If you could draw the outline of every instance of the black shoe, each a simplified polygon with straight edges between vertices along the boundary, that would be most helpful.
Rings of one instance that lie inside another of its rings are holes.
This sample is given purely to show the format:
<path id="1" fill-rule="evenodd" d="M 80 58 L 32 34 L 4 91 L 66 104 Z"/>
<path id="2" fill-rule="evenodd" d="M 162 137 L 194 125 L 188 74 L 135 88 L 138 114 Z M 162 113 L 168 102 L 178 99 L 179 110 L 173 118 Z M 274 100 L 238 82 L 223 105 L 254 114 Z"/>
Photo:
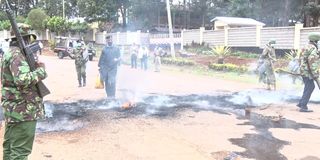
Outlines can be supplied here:
<path id="1" fill-rule="evenodd" d="M 299 112 L 313 112 L 313 110 L 310 110 L 306 108 L 300 108 Z"/>
<path id="2" fill-rule="evenodd" d="M 78 87 L 82 87 L 81 83 L 80 85 L 79 83 Z"/>

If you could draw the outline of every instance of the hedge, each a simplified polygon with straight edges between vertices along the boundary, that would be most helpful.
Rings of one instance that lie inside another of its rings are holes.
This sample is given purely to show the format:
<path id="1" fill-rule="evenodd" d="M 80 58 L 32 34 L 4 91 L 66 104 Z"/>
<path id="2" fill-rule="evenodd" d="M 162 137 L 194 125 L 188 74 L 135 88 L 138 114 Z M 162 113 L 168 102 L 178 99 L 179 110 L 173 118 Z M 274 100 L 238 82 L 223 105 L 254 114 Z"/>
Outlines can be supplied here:
<path id="1" fill-rule="evenodd" d="M 164 64 L 176 65 L 181 66 L 192 66 L 196 64 L 194 61 L 183 58 L 162 58 L 161 61 Z"/>
<path id="2" fill-rule="evenodd" d="M 209 68 L 214 70 L 221 71 L 233 72 L 237 72 L 244 73 L 248 71 L 248 67 L 244 66 L 238 66 L 234 64 L 227 63 L 225 64 L 221 64 L 211 63 L 210 65 L 209 63 Z"/>

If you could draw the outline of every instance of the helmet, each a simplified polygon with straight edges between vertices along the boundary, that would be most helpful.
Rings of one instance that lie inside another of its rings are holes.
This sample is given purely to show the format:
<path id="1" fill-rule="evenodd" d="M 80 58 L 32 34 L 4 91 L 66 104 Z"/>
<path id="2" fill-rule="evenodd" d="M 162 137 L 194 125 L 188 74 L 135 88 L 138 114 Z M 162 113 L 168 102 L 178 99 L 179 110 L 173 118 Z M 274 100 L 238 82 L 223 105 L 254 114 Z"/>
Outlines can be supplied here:
<path id="1" fill-rule="evenodd" d="M 320 39 L 320 33 L 318 32 L 313 32 L 309 34 L 308 37 L 309 41 L 319 41 Z"/>
<path id="2" fill-rule="evenodd" d="M 276 44 L 276 40 L 272 39 L 271 38 L 268 42 L 268 44 Z"/>

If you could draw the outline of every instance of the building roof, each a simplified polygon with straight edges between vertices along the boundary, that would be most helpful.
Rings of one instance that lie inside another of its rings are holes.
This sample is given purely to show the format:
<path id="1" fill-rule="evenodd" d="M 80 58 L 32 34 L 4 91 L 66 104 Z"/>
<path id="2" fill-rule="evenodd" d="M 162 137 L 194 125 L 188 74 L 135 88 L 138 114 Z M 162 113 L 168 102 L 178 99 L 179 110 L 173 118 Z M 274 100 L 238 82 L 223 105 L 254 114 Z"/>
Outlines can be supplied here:
<path id="1" fill-rule="evenodd" d="M 219 21 L 223 22 L 228 25 L 232 25 L 245 26 L 254 26 L 259 25 L 264 26 L 265 24 L 263 23 L 250 18 L 231 17 L 217 17 L 213 19 L 209 22 Z"/>

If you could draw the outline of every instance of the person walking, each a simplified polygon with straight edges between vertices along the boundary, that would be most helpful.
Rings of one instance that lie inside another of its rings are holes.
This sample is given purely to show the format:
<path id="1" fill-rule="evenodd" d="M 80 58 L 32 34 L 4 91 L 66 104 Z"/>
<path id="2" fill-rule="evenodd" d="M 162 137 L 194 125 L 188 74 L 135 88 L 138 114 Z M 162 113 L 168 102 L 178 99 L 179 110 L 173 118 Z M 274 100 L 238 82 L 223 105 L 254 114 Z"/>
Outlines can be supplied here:
<path id="1" fill-rule="evenodd" d="M 143 46 L 141 51 L 142 53 L 141 52 L 142 56 L 142 62 L 141 60 L 142 65 L 142 69 L 146 71 L 148 68 L 148 63 L 149 51 L 147 47 L 145 46 Z"/>
<path id="2" fill-rule="evenodd" d="M 297 105 L 300 109 L 298 110 L 301 112 L 312 112 L 312 110 L 309 110 L 307 105 L 310 99 L 312 93 L 315 87 L 314 81 L 316 82 L 318 87 L 320 87 L 319 84 L 319 76 L 320 58 L 319 54 L 318 47 L 317 45 L 320 39 L 320 33 L 312 33 L 308 35 L 309 43 L 305 48 L 300 59 L 300 73 L 302 77 L 304 83 L 304 87 L 303 94 Z"/>
<path id="3" fill-rule="evenodd" d="M 274 40 L 270 40 L 266 45 L 259 59 L 258 65 L 257 69 L 259 74 L 259 82 L 262 82 L 267 85 L 267 89 L 270 90 L 271 90 L 271 86 L 273 86 L 273 89 L 276 90 L 276 80 L 273 66 L 273 62 L 277 61 L 276 60 L 276 58 L 274 46 L 276 43 L 276 41 Z"/>
<path id="4" fill-rule="evenodd" d="M 38 41 L 39 47 L 40 47 L 39 52 L 40 55 L 42 55 L 42 51 L 43 47 L 44 47 L 42 42 L 40 41 Z"/>
<path id="5" fill-rule="evenodd" d="M 47 77 L 44 63 L 38 62 L 36 64 L 36 69 L 32 72 L 24 56 L 20 52 L 20 48 L 11 46 L 9 52 L 5 52 L 1 61 L 1 78 L 2 92 L 1 105 L 3 109 L 5 121 L 5 127 L 3 145 L 3 160 L 26 160 L 31 153 L 35 136 L 36 124 L 37 120 L 45 117 L 43 99 L 38 94 L 36 84 Z"/>
<path id="6" fill-rule="evenodd" d="M 103 49 L 98 64 L 99 69 L 102 79 L 104 80 L 106 93 L 108 98 L 115 98 L 116 90 L 116 80 L 117 72 L 120 60 L 120 52 L 119 48 L 115 47 L 112 42 L 112 38 L 111 36 L 107 36 L 106 39 L 107 44 L 106 45 Z"/>
<path id="7" fill-rule="evenodd" d="M 160 72 L 161 60 L 161 54 L 162 50 L 160 46 L 159 48 L 158 45 L 154 50 L 154 58 L 155 72 Z"/>
<path id="8" fill-rule="evenodd" d="M 138 46 L 134 43 L 133 44 L 130 49 L 131 59 L 131 68 L 133 68 L 137 69 L 137 58 L 139 50 Z"/>
<path id="9" fill-rule="evenodd" d="M 85 87 L 86 85 L 86 64 L 88 60 L 88 56 L 84 55 L 84 50 L 81 43 L 79 41 L 76 47 L 73 52 L 74 52 L 75 61 L 75 65 L 77 74 L 78 84 L 79 84 L 78 87 Z"/>

